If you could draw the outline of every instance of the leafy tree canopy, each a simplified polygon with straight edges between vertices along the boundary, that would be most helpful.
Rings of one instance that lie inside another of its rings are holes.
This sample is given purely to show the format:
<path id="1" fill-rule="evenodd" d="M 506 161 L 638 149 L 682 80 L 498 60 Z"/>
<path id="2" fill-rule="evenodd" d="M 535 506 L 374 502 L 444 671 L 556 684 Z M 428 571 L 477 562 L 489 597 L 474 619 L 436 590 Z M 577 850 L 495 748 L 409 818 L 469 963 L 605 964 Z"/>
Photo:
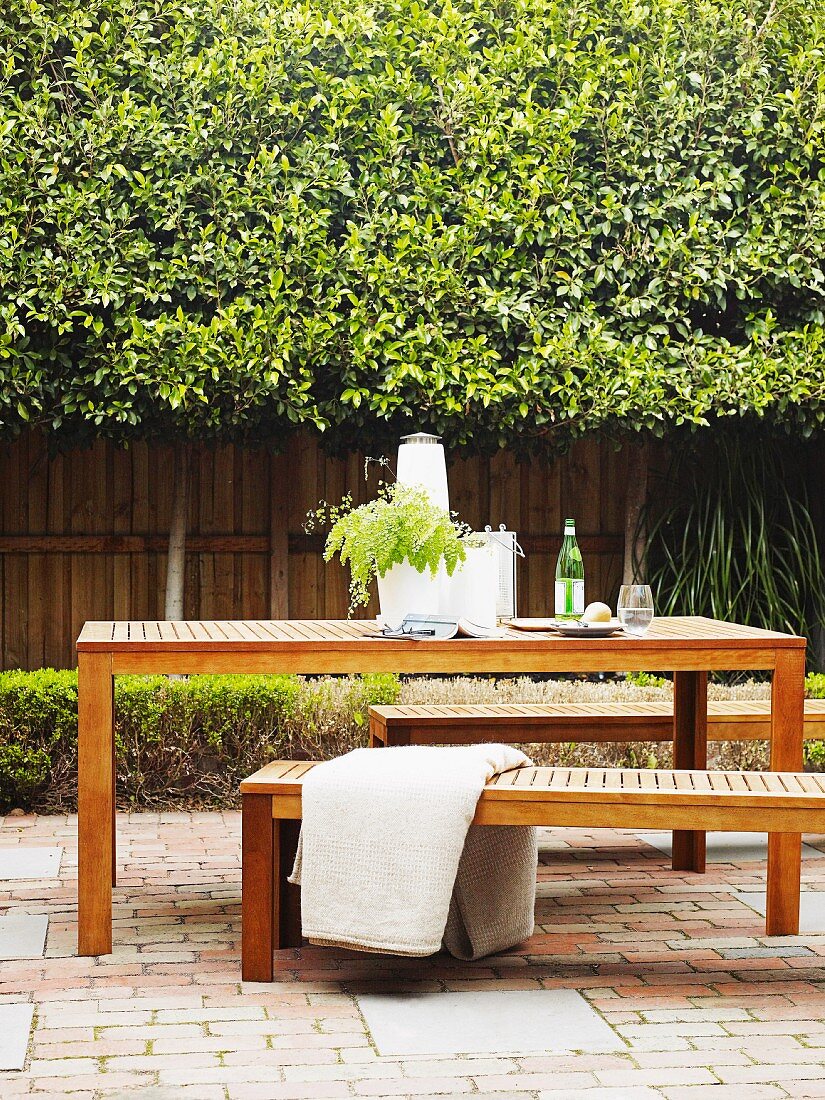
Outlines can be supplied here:
<path id="1" fill-rule="evenodd" d="M 306 421 L 362 443 L 410 422 L 432 426 L 455 444 L 561 446 L 585 431 L 662 430 L 733 415 L 760 416 L 809 433 L 825 416 L 825 138 L 825 8 L 800 0 L 382 0 L 20 0 L 0 13 L 0 428 L 7 437 L 31 421 L 73 442 L 88 435 L 271 438 Z"/>

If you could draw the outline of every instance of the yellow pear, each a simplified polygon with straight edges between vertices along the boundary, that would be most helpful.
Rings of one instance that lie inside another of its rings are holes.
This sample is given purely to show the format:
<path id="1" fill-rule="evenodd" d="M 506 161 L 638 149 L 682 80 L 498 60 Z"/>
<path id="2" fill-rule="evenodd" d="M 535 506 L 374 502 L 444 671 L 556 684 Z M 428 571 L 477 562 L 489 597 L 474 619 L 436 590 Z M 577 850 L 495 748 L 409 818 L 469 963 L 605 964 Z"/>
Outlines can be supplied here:
<path id="1" fill-rule="evenodd" d="M 581 616 L 581 621 L 586 623 L 609 622 L 612 616 L 610 607 L 604 603 L 600 602 L 593 602 L 588 605 Z"/>

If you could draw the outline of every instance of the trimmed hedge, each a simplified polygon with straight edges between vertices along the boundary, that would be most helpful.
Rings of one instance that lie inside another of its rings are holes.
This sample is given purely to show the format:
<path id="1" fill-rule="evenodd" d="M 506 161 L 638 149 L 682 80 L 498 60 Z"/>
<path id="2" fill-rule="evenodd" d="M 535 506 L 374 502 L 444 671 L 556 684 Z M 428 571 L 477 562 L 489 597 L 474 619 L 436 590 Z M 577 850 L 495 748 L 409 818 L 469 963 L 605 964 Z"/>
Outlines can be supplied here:
<path id="1" fill-rule="evenodd" d="M 809 432 L 825 418 L 825 173 L 825 7 L 805 0 L 450 0 L 432 5 L 413 0 L 232 0 L 58 0 L 4 5 L 0 25 L 0 433 L 11 437 L 27 422 L 42 424 L 59 444 L 95 435 L 283 438 L 284 429 L 310 423 L 366 445 L 377 432 L 427 422 L 454 445 L 556 447 L 587 431 L 653 430 L 746 415 Z"/>
<path id="2" fill-rule="evenodd" d="M 333 756 L 366 742 L 367 708 L 374 703 L 392 703 L 397 697 L 399 685 L 395 676 L 307 679 L 291 676 L 198 676 L 174 681 L 163 677 L 122 677 L 115 680 L 115 716 L 119 801 L 139 809 L 172 805 L 226 805 L 236 802 L 239 781 L 272 758 Z M 39 812 L 74 809 L 76 805 L 77 761 L 77 672 L 46 669 L 33 672 L 10 671 L 0 674 L 0 813 L 18 807 Z"/>

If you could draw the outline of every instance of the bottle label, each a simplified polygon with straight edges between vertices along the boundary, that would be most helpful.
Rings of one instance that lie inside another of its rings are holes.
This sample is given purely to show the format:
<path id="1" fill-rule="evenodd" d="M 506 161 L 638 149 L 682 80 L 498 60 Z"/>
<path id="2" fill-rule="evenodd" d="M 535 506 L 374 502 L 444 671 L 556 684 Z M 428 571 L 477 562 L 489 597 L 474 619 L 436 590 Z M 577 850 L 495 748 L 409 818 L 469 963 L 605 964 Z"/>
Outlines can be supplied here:
<path id="1" fill-rule="evenodd" d="M 584 580 L 556 580 L 555 585 L 555 616 L 580 616 L 584 611 Z"/>

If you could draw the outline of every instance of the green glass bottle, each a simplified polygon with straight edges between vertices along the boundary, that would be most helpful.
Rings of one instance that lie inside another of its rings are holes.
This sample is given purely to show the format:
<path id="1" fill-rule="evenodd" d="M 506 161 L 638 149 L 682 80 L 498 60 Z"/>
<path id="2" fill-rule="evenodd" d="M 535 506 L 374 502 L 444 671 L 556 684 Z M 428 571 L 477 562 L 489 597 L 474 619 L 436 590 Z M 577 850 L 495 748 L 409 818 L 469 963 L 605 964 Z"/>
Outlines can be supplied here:
<path id="1" fill-rule="evenodd" d="M 560 619 L 568 619 L 579 618 L 584 611 L 584 570 L 582 558 L 576 539 L 574 520 L 567 518 L 565 522 L 563 539 L 556 566 L 555 577 L 555 618 Z"/>

